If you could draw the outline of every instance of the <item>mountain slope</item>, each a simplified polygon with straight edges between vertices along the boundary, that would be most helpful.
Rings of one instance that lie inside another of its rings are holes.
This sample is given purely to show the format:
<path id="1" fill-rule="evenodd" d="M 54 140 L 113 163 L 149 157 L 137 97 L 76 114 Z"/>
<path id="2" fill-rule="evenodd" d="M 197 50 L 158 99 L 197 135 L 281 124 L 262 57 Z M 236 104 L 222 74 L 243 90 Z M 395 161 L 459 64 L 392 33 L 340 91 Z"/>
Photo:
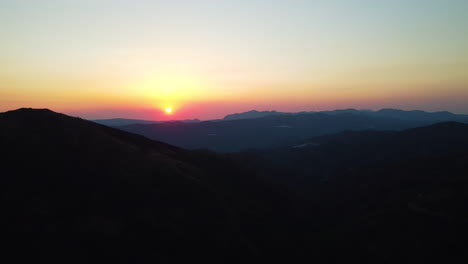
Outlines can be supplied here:
<path id="1" fill-rule="evenodd" d="M 228 261 L 257 257 L 263 248 L 256 245 L 256 237 L 248 230 L 256 230 L 255 225 L 244 224 L 246 219 L 264 217 L 268 214 L 258 213 L 272 206 L 266 201 L 270 191 L 249 172 L 240 173 L 238 167 L 228 160 L 215 154 L 192 152 L 83 120 L 70 117 L 47 110 L 21 109 L 0 114 L 0 159 L 2 163 L 2 176 L 0 180 L 1 203 L 4 217 L 0 221 L 4 241 L 8 241 L 10 251 L 24 257 L 36 256 L 40 260 L 56 260 L 81 263 L 93 261 L 146 262 L 172 262 L 190 257 L 211 260 L 222 258 Z M 242 174 L 254 190 L 263 190 L 265 198 L 260 197 L 248 188 L 237 189 L 244 185 Z M 258 227 L 258 234 L 262 233 L 262 227 Z"/>
<path id="2" fill-rule="evenodd" d="M 317 258 L 324 257 L 327 263 L 341 263 L 352 260 L 368 263 L 409 263 L 444 262 L 462 263 L 468 261 L 468 255 L 464 247 L 468 233 L 468 212 L 466 208 L 468 201 L 468 125 L 454 122 L 447 122 L 398 132 L 353 131 L 313 138 L 290 146 L 251 153 L 261 156 L 265 173 L 298 193 L 304 200 L 296 207 L 300 208 L 298 222 L 295 226 L 296 232 L 310 234 L 304 238 L 303 248 L 298 252 L 308 252 L 312 247 L 318 251 Z"/>
<path id="3" fill-rule="evenodd" d="M 399 131 L 347 131 L 336 134 L 327 135 L 316 137 L 303 141 L 298 141 L 291 145 L 278 148 L 271 148 L 263 151 L 259 149 L 257 153 L 278 166 L 282 166 L 284 172 L 288 171 L 297 176 L 297 179 L 309 180 L 324 179 L 340 170 L 370 166 L 374 164 L 384 164 L 416 158 L 436 157 L 452 154 L 466 153 L 468 149 L 468 124 L 453 122 L 444 122 L 429 126 Z M 313 177 L 306 177 L 306 175 L 313 175 Z"/>

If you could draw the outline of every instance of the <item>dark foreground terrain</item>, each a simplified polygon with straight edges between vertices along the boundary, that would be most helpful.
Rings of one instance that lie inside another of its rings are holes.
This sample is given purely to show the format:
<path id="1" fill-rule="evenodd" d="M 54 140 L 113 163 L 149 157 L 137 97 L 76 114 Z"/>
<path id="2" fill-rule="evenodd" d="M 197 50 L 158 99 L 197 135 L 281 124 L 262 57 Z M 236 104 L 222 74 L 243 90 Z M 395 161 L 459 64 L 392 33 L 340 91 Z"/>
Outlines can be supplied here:
<path id="1" fill-rule="evenodd" d="M 288 146 L 223 155 L 205 151 L 189 151 L 94 123 L 45 110 L 21 109 L 0 114 L 0 154 L 1 166 L 0 189 L 2 216 L 0 222 L 3 257 L 39 262 L 86 263 L 90 262 L 113 263 L 175 263 L 181 261 L 231 263 L 286 261 L 294 263 L 301 261 L 323 263 L 425 263 L 429 262 L 466 263 L 468 254 L 465 248 L 468 238 L 468 125 L 450 122 L 398 132 L 374 131 L 346 132 L 303 140 Z"/>

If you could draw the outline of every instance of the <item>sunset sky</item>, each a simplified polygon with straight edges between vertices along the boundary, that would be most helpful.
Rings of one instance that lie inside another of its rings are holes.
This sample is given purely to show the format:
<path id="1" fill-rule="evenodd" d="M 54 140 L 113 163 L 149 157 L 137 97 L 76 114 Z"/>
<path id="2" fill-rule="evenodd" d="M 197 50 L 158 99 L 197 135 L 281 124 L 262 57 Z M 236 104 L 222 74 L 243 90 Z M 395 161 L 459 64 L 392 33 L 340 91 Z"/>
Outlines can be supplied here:
<path id="1" fill-rule="evenodd" d="M 231 0 L 164 0 L 0 0 L 0 112 L 22 107 L 45 108 L 89 119 L 120 117 L 159 120 L 197 118 L 203 119 L 220 118 L 229 113 L 253 110 L 312 111 L 342 108 L 375 109 L 386 108 L 418 109 L 432 111 L 446 110 L 458 113 L 468 113 L 468 0 L 462 0 Z M 170 115 L 164 111 L 169 107 L 173 109 Z"/>

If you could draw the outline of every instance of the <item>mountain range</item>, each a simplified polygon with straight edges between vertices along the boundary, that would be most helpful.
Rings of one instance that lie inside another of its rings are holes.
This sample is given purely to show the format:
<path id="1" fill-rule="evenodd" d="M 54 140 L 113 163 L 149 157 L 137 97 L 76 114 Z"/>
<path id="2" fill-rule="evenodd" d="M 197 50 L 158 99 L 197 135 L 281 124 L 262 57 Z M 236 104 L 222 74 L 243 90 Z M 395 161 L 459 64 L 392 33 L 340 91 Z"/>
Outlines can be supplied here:
<path id="1" fill-rule="evenodd" d="M 259 111 L 255 110 L 239 113 L 230 114 L 221 119 L 207 120 L 208 121 L 224 121 L 246 119 L 252 119 L 275 115 L 292 115 L 316 113 L 323 113 L 333 115 L 346 113 L 382 117 L 388 117 L 407 120 L 439 122 L 444 121 L 455 121 L 466 122 L 468 119 L 468 115 L 454 114 L 446 111 L 434 112 L 428 112 L 417 110 L 408 111 L 396 109 L 382 109 L 377 111 L 367 110 L 345 109 L 338 110 L 313 112 L 313 111 L 306 112 L 308 111 L 294 113 L 290 112 L 266 111 Z M 202 122 L 198 119 L 177 120 L 165 121 L 158 121 L 118 118 L 114 118 L 112 119 L 102 119 L 90 120 L 92 121 L 101 124 L 114 127 L 138 124 L 153 124 L 169 122 L 174 122 L 195 123 Z"/>
<path id="2" fill-rule="evenodd" d="M 216 120 L 193 123 L 179 122 L 170 122 L 154 124 L 136 124 L 116 127 L 125 131 L 142 135 L 152 139 L 159 140 L 187 149 L 208 149 L 220 152 L 233 152 L 255 148 L 265 148 L 273 146 L 278 146 L 306 139 L 310 137 L 340 132 L 344 130 L 401 130 L 446 121 L 455 121 L 468 123 L 468 115 L 457 115 L 447 112 L 440 112 L 408 111 L 389 109 L 384 109 L 377 111 L 346 109 L 342 110 L 318 112 L 284 113 L 269 111 L 262 112 L 254 111 L 226 116 L 223 120 Z"/>
<path id="3" fill-rule="evenodd" d="M 398 132 L 392 131 L 348 131 L 337 134 L 317 137 L 293 145 L 257 151 L 249 154 L 258 157 L 255 161 L 269 178 L 287 185 L 293 193 L 301 197 L 298 208 L 302 208 L 297 233 L 305 232 L 310 234 L 305 243 L 317 247 L 328 257 L 324 263 L 339 263 L 352 259 L 370 263 L 420 263 L 437 261 L 464 262 L 468 257 L 462 246 L 468 233 L 468 213 L 466 209 L 468 182 L 468 125 L 454 122 L 445 122 Z"/>
<path id="4" fill-rule="evenodd" d="M 366 263 L 416 263 L 439 262 L 462 263 L 468 260 L 465 248 L 468 227 L 468 125 L 458 122 L 443 122 L 405 130 L 406 121 L 345 114 L 294 114 L 298 121 L 345 122 L 346 126 L 357 123 L 355 129 L 317 136 L 312 133 L 305 139 L 237 153 L 222 154 L 204 150 L 188 150 L 78 118 L 71 117 L 45 109 L 19 109 L 0 114 L 0 159 L 2 163 L 0 182 L 1 215 L 0 225 L 4 259 L 11 257 L 16 261 L 76 263 L 103 262 L 132 263 L 175 263 L 191 261 L 234 263 L 277 261 L 331 263 L 355 262 Z M 286 116 L 274 115 L 256 119 L 225 121 L 219 123 L 243 122 L 284 121 Z M 369 124 L 363 121 L 371 121 L 385 130 L 357 130 Z M 397 131 L 391 124 L 401 124 Z"/>

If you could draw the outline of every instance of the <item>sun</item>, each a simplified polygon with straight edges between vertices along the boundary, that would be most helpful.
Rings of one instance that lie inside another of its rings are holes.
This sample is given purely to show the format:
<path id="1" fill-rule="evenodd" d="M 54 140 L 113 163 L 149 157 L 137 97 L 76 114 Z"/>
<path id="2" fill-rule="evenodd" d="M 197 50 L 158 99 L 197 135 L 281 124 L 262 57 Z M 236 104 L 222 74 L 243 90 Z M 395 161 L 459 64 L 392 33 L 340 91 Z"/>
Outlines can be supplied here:
<path id="1" fill-rule="evenodd" d="M 173 111 L 171 107 L 167 107 L 165 110 L 165 111 L 167 114 L 171 114 Z"/>

